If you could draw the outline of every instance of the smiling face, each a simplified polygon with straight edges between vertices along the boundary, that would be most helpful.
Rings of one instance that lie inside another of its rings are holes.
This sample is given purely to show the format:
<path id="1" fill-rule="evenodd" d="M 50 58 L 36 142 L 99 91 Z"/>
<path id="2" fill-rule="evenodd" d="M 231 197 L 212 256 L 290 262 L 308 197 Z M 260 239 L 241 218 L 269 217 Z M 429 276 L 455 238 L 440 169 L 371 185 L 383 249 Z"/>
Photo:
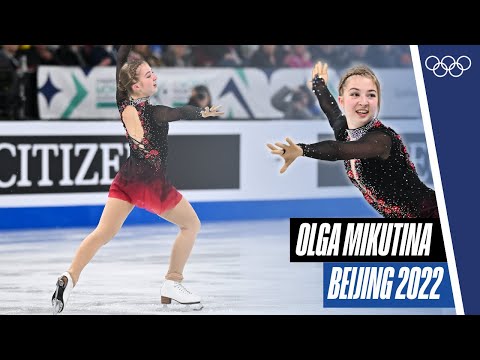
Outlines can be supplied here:
<path id="1" fill-rule="evenodd" d="M 132 87 L 133 91 L 134 91 L 133 95 L 137 97 L 149 97 L 156 93 L 158 89 L 157 84 L 157 77 L 156 75 L 148 64 L 144 62 L 138 67 L 137 72 L 137 76 L 138 80 Z"/>
<path id="2" fill-rule="evenodd" d="M 380 83 L 374 72 L 368 66 L 362 65 L 356 65 L 346 71 L 340 80 L 338 88 L 339 98 L 339 104 L 342 108 L 347 119 L 348 129 L 356 129 L 366 124 L 374 118 L 377 117 L 380 110 L 381 98 L 381 94 Z"/>
<path id="3" fill-rule="evenodd" d="M 374 80 L 369 77 L 360 75 L 353 75 L 348 77 L 345 82 L 338 98 L 340 105 L 343 109 L 345 116 L 346 116 L 349 129 L 356 129 L 366 124 L 375 117 L 377 116 L 379 108 L 379 99 L 380 97 L 379 90 Z"/>
<path id="4" fill-rule="evenodd" d="M 339 102 L 343 109 L 350 129 L 358 128 L 366 124 L 376 116 L 378 109 L 378 90 L 373 80 L 367 77 L 359 75 L 353 75 L 347 79 L 344 86 L 343 95 L 339 96 Z"/>

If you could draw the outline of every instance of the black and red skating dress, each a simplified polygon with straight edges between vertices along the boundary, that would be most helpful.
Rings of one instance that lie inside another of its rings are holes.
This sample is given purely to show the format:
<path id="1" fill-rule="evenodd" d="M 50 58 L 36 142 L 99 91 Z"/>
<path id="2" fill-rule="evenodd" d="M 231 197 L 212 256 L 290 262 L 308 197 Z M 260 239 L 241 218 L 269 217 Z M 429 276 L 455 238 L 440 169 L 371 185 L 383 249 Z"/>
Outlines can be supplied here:
<path id="1" fill-rule="evenodd" d="M 344 165 L 348 178 L 361 192 L 366 201 L 380 214 L 386 218 L 439 218 L 435 191 L 424 184 L 420 179 L 401 136 L 375 118 L 363 126 L 357 129 L 348 129 L 346 119 L 322 78 L 316 77 L 313 82 L 313 90 L 317 97 L 320 105 L 327 117 L 334 132 L 336 141 L 332 140 L 323 141 L 313 144 L 297 144 L 303 148 L 304 156 L 329 161 L 344 160 Z M 383 160 L 380 155 L 386 147 L 390 147 L 389 157 Z"/>
<path id="2" fill-rule="evenodd" d="M 169 121 L 202 119 L 201 108 L 188 105 L 176 108 L 150 104 L 149 98 L 130 99 L 117 90 L 117 104 L 122 120 L 122 114 L 127 106 L 133 106 L 137 111 L 144 134 L 142 139 L 138 141 L 130 136 L 125 125 L 122 121 L 130 147 L 130 155 L 115 177 L 110 187 L 109 197 L 120 199 L 156 214 L 161 214 L 175 207 L 183 197 L 170 182 L 167 175 L 168 141 Z M 130 47 L 122 45 L 118 53 L 117 76 L 118 80 L 118 71 L 127 59 Z"/>

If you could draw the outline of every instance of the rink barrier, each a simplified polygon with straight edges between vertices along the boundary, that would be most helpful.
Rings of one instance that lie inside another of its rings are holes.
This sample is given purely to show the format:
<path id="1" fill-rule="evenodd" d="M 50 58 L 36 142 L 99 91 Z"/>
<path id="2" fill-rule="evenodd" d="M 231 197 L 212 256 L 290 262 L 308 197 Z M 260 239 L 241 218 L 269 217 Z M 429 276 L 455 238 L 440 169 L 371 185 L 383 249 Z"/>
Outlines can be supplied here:
<path id="1" fill-rule="evenodd" d="M 250 220 L 285 219 L 293 217 L 374 217 L 378 216 L 369 206 L 363 198 L 343 198 L 335 199 L 326 199 L 281 200 L 271 201 L 235 201 L 213 202 L 197 202 L 192 204 L 202 222 L 217 221 Z M 0 208 L 0 230 L 51 228 L 86 227 L 96 227 L 104 206 L 98 205 L 96 206 L 30 207 L 18 208 Z M 167 222 L 156 215 L 139 208 L 135 208 L 125 222 L 125 226 L 145 224 L 167 224 Z"/>
<path id="2" fill-rule="evenodd" d="M 293 140 L 311 143 L 333 137 L 327 121 L 295 120 L 276 121 L 214 121 L 178 121 L 170 124 L 169 176 L 173 183 L 196 208 L 202 221 L 266 219 L 297 217 L 353 217 L 376 216 L 347 177 L 342 162 L 323 162 L 305 158 L 298 159 L 283 175 L 279 173 L 283 161 L 277 156 L 272 156 L 266 145 L 290 136 Z M 94 226 L 99 218 L 107 197 L 109 186 L 120 166 L 129 154 L 123 129 L 117 121 L 7 121 L 0 124 L 0 229 L 87 226 Z M 404 119 L 387 122 L 402 135 L 421 179 L 430 185 L 431 177 L 428 154 L 421 119 L 409 120 Z M 159 221 L 155 215 L 136 208 L 126 224 L 139 224 Z"/>

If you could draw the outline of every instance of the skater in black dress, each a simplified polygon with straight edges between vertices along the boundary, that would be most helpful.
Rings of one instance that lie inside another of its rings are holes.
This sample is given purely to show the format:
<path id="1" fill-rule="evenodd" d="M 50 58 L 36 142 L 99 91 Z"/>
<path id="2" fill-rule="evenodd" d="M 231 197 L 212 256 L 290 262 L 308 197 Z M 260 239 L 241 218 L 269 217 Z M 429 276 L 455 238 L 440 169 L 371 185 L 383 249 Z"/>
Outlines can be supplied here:
<path id="1" fill-rule="evenodd" d="M 301 156 L 330 161 L 343 160 L 347 175 L 351 182 L 359 189 L 366 200 L 381 215 L 386 218 L 439 218 L 435 191 L 427 186 L 420 180 L 400 135 L 382 123 L 377 117 L 380 106 L 380 85 L 376 76 L 370 68 L 362 65 L 349 68 L 341 79 L 339 85 L 339 102 L 343 109 L 343 113 L 327 87 L 328 73 L 328 65 L 320 62 L 314 66 L 312 73 L 312 89 L 335 134 L 335 140 L 329 140 L 311 144 L 295 143 L 291 138 L 287 138 L 285 143 L 266 144 L 272 153 L 281 156 L 285 162 L 280 172 L 285 172 L 295 159 Z"/>
<path id="2" fill-rule="evenodd" d="M 68 270 L 60 275 L 52 300 L 55 314 L 63 311 L 71 291 L 76 284 L 83 269 L 91 260 L 99 249 L 115 236 L 132 210 L 136 206 L 154 213 L 179 227 L 179 232 L 173 244 L 168 271 L 161 289 L 161 303 L 168 304 L 173 300 L 185 304 L 200 303 L 200 297 L 187 290 L 182 284 L 184 267 L 187 261 L 200 228 L 200 222 L 196 213 L 190 204 L 168 180 L 167 167 L 169 122 L 180 120 L 193 120 L 222 115 L 218 110 L 219 106 L 207 107 L 203 109 L 189 105 L 177 108 L 151 104 L 149 99 L 158 89 L 156 75 L 148 63 L 142 60 L 127 61 L 132 45 L 121 45 L 118 52 L 116 73 L 117 89 L 117 103 L 121 119 L 130 147 L 130 155 L 117 174 L 110 187 L 108 199 L 97 227 L 81 243 Z"/>

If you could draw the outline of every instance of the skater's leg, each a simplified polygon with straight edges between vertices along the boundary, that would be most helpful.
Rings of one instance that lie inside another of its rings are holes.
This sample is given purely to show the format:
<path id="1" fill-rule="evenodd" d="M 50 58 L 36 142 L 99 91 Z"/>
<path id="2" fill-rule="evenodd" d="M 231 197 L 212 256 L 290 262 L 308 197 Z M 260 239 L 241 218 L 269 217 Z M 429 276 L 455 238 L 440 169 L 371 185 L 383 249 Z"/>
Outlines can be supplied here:
<path id="1" fill-rule="evenodd" d="M 123 224 L 126 218 L 133 208 L 133 205 L 125 201 L 109 197 L 99 222 L 95 230 L 88 235 L 81 243 L 76 252 L 68 271 L 61 274 L 57 281 L 56 288 L 52 297 L 53 313 L 57 314 L 63 311 L 73 288 L 78 281 L 80 274 L 84 268 L 91 260 L 101 246 L 106 244 L 111 239 L 115 236 Z"/>
<path id="2" fill-rule="evenodd" d="M 169 267 L 168 271 L 165 277 L 167 280 L 171 280 L 179 282 L 183 280 L 183 271 L 186 263 L 189 257 L 201 225 L 200 221 L 195 211 L 189 202 L 183 197 L 176 207 L 160 215 L 163 218 L 179 227 L 179 231 L 172 248 Z"/>
<path id="3" fill-rule="evenodd" d="M 165 281 L 161 290 L 161 302 L 164 304 L 170 304 L 172 299 L 183 304 L 199 304 L 201 300 L 200 296 L 194 294 L 187 290 L 181 283 L 183 279 L 183 273 L 185 265 L 189 257 L 201 225 L 197 215 L 189 202 L 183 197 L 178 205 L 173 209 L 161 215 L 161 217 L 179 226 L 179 231 L 172 248 L 169 267 L 168 271 L 165 277 Z"/>
<path id="4" fill-rule="evenodd" d="M 76 284 L 83 269 L 89 263 L 101 246 L 107 244 L 118 232 L 129 214 L 132 210 L 134 206 L 128 202 L 114 198 L 109 197 L 104 208 L 102 215 L 96 228 L 81 243 L 76 252 L 68 271 L 72 277 L 74 285 Z"/>

